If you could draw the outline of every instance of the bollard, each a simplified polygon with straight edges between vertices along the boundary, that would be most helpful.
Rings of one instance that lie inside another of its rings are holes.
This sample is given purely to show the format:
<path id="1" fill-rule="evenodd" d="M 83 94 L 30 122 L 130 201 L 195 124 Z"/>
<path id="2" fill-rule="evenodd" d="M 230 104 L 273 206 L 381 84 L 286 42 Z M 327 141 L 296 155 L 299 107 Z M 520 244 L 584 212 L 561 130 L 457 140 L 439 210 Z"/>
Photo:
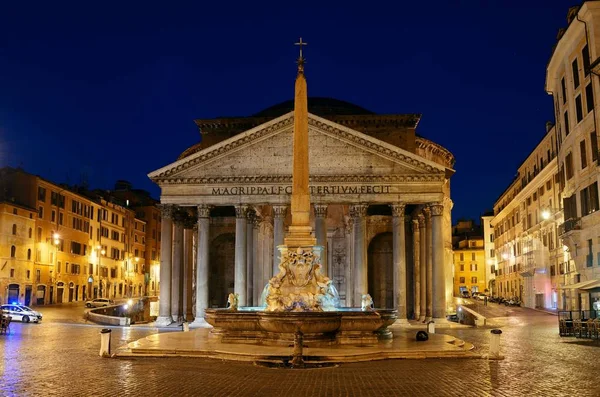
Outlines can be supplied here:
<path id="1" fill-rule="evenodd" d="M 491 332 L 490 343 L 490 354 L 489 352 L 490 357 L 498 358 L 500 355 L 500 336 L 502 333 L 502 331 L 498 329 L 494 329 L 489 332 Z"/>
<path id="2" fill-rule="evenodd" d="M 185 322 L 183 322 L 182 325 L 182 331 L 185 332 L 189 332 L 189 323 Z"/>
<path id="3" fill-rule="evenodd" d="M 432 320 L 427 323 L 427 332 L 430 333 L 435 334 L 435 322 Z"/>
<path id="4" fill-rule="evenodd" d="M 99 355 L 102 357 L 110 357 L 110 350 L 111 334 L 111 330 L 109 329 L 103 329 L 100 333 L 101 339 L 101 344 L 100 351 Z"/>

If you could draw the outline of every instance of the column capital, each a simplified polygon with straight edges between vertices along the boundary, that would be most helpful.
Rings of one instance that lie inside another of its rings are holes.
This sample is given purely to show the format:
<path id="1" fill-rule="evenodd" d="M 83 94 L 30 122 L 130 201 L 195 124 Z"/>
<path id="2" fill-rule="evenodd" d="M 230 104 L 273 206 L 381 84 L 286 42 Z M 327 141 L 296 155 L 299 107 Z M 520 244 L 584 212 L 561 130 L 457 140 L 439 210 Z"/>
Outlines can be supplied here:
<path id="1" fill-rule="evenodd" d="M 172 219 L 173 221 L 176 225 L 185 226 L 188 219 L 188 215 L 185 211 L 178 207 L 176 207 L 173 211 L 172 215 Z"/>
<path id="2" fill-rule="evenodd" d="M 161 218 L 166 219 L 173 219 L 174 209 L 174 205 L 170 204 L 158 204 L 157 207 L 161 212 Z"/>
<path id="3" fill-rule="evenodd" d="M 393 203 L 395 204 L 390 204 L 390 206 L 392 210 L 392 215 L 395 217 L 405 218 L 405 212 L 406 204 L 404 203 Z"/>
<path id="4" fill-rule="evenodd" d="M 202 204 L 197 206 L 197 214 L 198 218 L 209 218 L 210 215 L 210 211 L 213 207 L 214 206 Z"/>
<path id="5" fill-rule="evenodd" d="M 443 204 L 438 202 L 439 203 L 431 203 L 429 206 L 430 211 L 432 216 L 440 216 L 443 214 L 444 206 Z"/>
<path id="6" fill-rule="evenodd" d="M 354 204 L 349 206 L 349 210 L 351 218 L 361 218 L 367 215 L 368 204 Z"/>
<path id="7" fill-rule="evenodd" d="M 248 207 L 247 205 L 236 205 L 235 208 L 236 218 L 246 218 Z"/>
<path id="8" fill-rule="evenodd" d="M 419 228 L 425 228 L 426 225 L 425 220 L 425 215 L 422 213 L 421 213 L 417 215 L 419 226 Z"/>
<path id="9" fill-rule="evenodd" d="M 252 209 L 248 208 L 246 212 L 246 217 L 248 221 L 248 223 L 253 223 L 255 218 L 256 218 L 256 212 Z"/>
<path id="10" fill-rule="evenodd" d="M 287 210 L 287 206 L 283 205 L 274 205 L 272 206 L 273 210 L 273 214 L 274 218 L 284 218 L 286 214 Z"/>
<path id="11" fill-rule="evenodd" d="M 417 218 L 412 218 L 411 220 L 414 228 L 418 228 L 419 226 L 419 224 L 418 215 Z"/>
<path id="12" fill-rule="evenodd" d="M 425 207 L 424 209 L 423 207 L 423 213 L 425 218 L 425 222 L 428 224 L 430 224 L 431 220 L 431 211 L 429 207 Z"/>
<path id="13" fill-rule="evenodd" d="M 321 218 L 326 218 L 327 216 L 327 211 L 328 205 L 324 204 L 314 204 L 314 206 L 315 216 Z"/>

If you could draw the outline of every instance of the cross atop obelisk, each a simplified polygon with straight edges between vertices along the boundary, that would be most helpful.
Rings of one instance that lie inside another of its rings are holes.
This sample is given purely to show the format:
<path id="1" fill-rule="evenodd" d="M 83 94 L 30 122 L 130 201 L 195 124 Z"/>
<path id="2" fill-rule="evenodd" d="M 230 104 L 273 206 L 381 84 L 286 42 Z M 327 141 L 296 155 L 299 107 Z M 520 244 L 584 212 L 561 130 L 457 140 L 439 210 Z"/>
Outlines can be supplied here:
<path id="1" fill-rule="evenodd" d="M 307 85 L 304 73 L 304 59 L 302 55 L 302 46 L 307 44 L 300 37 L 299 42 L 295 44 L 300 46 L 300 56 L 298 60 L 298 72 L 295 84 L 294 118 L 293 147 L 292 191 L 291 206 L 292 223 L 289 228 L 289 233 L 284 242 L 289 248 L 314 246 L 316 242 L 310 224 L 310 202 L 309 179 L 308 122 Z"/>
<path id="2" fill-rule="evenodd" d="M 303 57 L 302 50 L 302 46 L 304 45 L 308 45 L 308 43 L 302 41 L 302 38 L 300 37 L 298 42 L 294 44 L 299 46 L 299 57 L 297 61 L 298 67 L 298 72 L 301 73 L 304 71 L 304 66 L 305 60 Z"/>

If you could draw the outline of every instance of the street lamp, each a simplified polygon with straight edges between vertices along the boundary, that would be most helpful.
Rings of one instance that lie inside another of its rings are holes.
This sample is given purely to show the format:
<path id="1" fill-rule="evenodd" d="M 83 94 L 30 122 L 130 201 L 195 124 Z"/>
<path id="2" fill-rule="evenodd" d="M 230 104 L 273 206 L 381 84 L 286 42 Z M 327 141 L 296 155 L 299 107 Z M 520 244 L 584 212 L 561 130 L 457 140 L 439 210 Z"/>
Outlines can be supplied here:
<path id="1" fill-rule="evenodd" d="M 550 211 L 547 209 L 542 211 L 542 217 L 545 221 L 546 220 L 550 219 Z"/>

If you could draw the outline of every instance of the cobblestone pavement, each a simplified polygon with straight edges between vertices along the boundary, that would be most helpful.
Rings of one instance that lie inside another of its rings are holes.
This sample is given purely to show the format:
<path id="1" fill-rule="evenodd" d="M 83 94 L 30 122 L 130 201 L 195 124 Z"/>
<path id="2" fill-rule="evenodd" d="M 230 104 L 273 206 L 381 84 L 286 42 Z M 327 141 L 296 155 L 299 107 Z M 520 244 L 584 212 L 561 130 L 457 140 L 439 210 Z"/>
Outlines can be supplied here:
<path id="1" fill-rule="evenodd" d="M 44 323 L 38 324 L 13 323 L 10 335 L 0 337 L 0 396 L 113 396 L 117 395 L 180 396 L 269 396 L 273 395 L 306 396 L 379 396 L 383 395 L 434 396 L 600 396 L 600 384 L 597 380 L 599 346 L 595 343 L 572 339 L 561 339 L 557 332 L 557 320 L 555 316 L 522 308 L 518 314 L 495 319 L 502 329 L 502 352 L 506 360 L 459 359 L 394 360 L 347 364 L 332 368 L 304 370 L 270 369 L 249 364 L 206 359 L 108 359 L 98 357 L 100 326 L 64 321 L 69 309 L 76 313 L 81 309 L 44 308 Z M 482 352 L 487 352 L 490 328 L 484 329 L 457 329 L 443 331 L 476 344 Z M 112 345 L 120 345 L 157 332 L 149 327 L 112 328 Z"/>

